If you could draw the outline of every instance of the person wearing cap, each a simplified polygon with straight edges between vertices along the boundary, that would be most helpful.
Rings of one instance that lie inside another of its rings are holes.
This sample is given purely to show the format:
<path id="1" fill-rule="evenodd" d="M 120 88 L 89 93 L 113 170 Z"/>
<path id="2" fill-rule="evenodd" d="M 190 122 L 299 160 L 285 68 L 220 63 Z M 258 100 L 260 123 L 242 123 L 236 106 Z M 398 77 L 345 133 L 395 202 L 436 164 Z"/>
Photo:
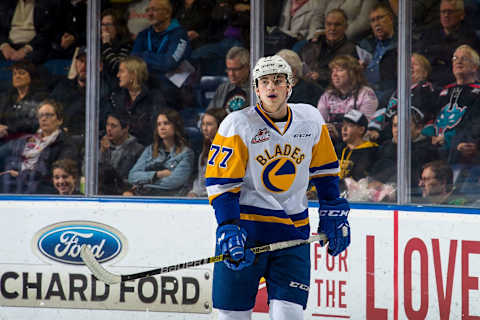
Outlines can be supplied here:
<path id="1" fill-rule="evenodd" d="M 37 106 L 47 95 L 46 88 L 43 86 L 36 68 L 33 63 L 27 61 L 15 62 L 11 67 L 12 73 L 12 81 L 11 86 L 7 91 L 0 94 L 0 145 L 16 138 L 29 134 L 35 133 L 38 127 L 38 121 L 36 117 L 36 110 Z"/>
<path id="2" fill-rule="evenodd" d="M 213 207 L 218 225 L 216 233 L 216 254 L 229 255 L 228 259 L 215 264 L 213 279 L 213 307 L 219 309 L 219 320 L 229 320 L 250 319 L 261 276 L 266 279 L 271 318 L 278 320 L 301 320 L 306 307 L 310 282 L 310 245 L 306 244 L 273 252 L 255 255 L 247 248 L 276 242 L 309 238 L 310 230 L 306 192 L 309 182 L 315 185 L 319 202 L 320 222 L 316 232 L 327 234 L 328 242 L 328 254 L 335 256 L 343 253 L 350 243 L 350 229 L 348 221 L 349 203 L 339 196 L 338 160 L 325 123 L 320 113 L 309 104 L 286 104 L 292 92 L 292 69 L 282 57 L 277 55 L 260 58 L 252 71 L 252 85 L 257 97 L 257 104 L 229 114 L 222 122 L 211 145 L 207 162 L 206 183 L 209 200 Z M 325 245 L 327 241 L 321 240 L 320 245 Z"/>
<path id="3" fill-rule="evenodd" d="M 364 139 L 368 124 L 368 120 L 360 111 L 352 109 L 345 114 L 343 120 L 341 134 L 342 142 L 337 144 L 336 148 L 340 163 L 340 179 L 344 179 L 350 177 L 357 181 L 368 176 L 371 172 L 372 164 L 375 162 L 378 150 L 378 144 L 369 141 Z"/>
<path id="4" fill-rule="evenodd" d="M 420 194 L 418 188 L 418 182 L 421 176 L 422 167 L 425 163 L 439 159 L 438 149 L 431 145 L 431 141 L 421 134 L 423 126 L 423 115 L 416 107 L 411 107 L 410 115 L 411 119 L 410 128 L 411 148 L 410 152 L 411 160 L 411 170 L 410 191 L 413 197 Z M 392 118 L 392 139 L 386 141 L 380 146 L 376 162 L 372 166 L 369 184 L 369 188 L 380 190 L 384 184 L 390 184 L 395 185 L 397 176 L 397 161 L 398 125 L 398 113 Z"/>
<path id="5" fill-rule="evenodd" d="M 86 93 L 87 70 L 86 61 L 87 47 L 80 47 L 78 50 L 73 62 L 74 66 L 75 75 L 73 79 L 66 78 L 59 81 L 50 95 L 50 98 L 60 102 L 64 105 L 64 127 L 68 132 L 79 144 L 83 145 L 83 137 L 85 133 Z M 100 66 L 100 108 L 100 125 L 103 126 L 105 121 L 105 111 L 103 108 L 108 105 L 106 101 L 114 86 L 113 81 L 103 69 L 103 65 L 101 61 Z"/>

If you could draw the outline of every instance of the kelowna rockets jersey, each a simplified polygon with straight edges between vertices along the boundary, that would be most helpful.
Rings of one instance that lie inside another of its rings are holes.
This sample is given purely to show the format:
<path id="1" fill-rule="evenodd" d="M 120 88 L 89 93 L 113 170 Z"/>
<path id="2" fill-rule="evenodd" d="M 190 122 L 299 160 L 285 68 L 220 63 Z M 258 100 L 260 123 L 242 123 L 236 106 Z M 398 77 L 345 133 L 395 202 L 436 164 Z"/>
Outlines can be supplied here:
<path id="1" fill-rule="evenodd" d="M 338 178 L 339 166 L 336 154 L 323 119 L 318 109 L 306 104 L 288 104 L 286 121 L 275 122 L 257 105 L 229 114 L 221 124 L 210 149 L 206 172 L 206 185 L 210 203 L 214 206 L 218 224 L 228 223 L 232 220 L 247 230 L 249 240 L 259 244 L 295 239 L 307 239 L 310 232 L 306 191 L 311 180 L 320 189 L 319 196 L 328 195 L 332 198 L 338 197 Z"/>

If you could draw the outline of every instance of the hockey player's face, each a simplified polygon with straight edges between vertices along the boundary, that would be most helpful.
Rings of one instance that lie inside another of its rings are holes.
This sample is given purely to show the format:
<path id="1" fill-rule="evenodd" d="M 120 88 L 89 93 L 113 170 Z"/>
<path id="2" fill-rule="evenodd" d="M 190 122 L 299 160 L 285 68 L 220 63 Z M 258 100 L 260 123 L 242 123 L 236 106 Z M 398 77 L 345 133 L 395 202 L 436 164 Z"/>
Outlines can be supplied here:
<path id="1" fill-rule="evenodd" d="M 165 116 L 166 115 L 160 114 L 157 119 L 157 130 L 158 136 L 162 139 L 173 139 L 175 132 L 173 123 L 168 120 L 169 119 Z"/>
<path id="2" fill-rule="evenodd" d="M 75 180 L 73 176 L 69 174 L 64 170 L 60 168 L 55 168 L 53 171 L 53 182 L 54 186 L 57 190 L 60 195 L 69 195 L 73 193 L 75 185 Z"/>
<path id="3" fill-rule="evenodd" d="M 257 95 L 259 96 L 263 106 L 266 111 L 272 113 L 277 112 L 281 109 L 286 107 L 286 99 L 288 94 L 289 86 L 286 76 L 282 74 L 273 74 L 264 76 L 258 79 L 258 84 L 256 90 Z"/>
<path id="4" fill-rule="evenodd" d="M 201 130 L 203 135 L 205 139 L 212 141 L 218 129 L 218 126 L 216 118 L 208 114 L 206 114 L 202 117 L 201 126 Z"/>

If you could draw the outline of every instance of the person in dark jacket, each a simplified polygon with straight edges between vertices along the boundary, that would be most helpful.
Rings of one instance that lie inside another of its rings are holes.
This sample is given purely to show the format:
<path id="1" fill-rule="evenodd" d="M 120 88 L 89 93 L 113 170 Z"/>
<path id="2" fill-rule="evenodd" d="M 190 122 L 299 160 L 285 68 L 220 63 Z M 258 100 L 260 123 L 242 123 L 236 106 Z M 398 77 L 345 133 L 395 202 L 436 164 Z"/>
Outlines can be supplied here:
<path id="1" fill-rule="evenodd" d="M 8 91 L 0 93 L 0 145 L 9 141 L 20 137 L 27 134 L 31 134 L 35 133 L 38 127 L 38 121 L 36 117 L 36 109 L 38 105 L 47 95 L 46 90 L 41 83 L 35 65 L 30 62 L 25 61 L 17 62 L 12 65 L 12 86 Z"/>
<path id="2" fill-rule="evenodd" d="M 120 61 L 130 55 L 133 44 L 124 18 L 119 13 L 119 12 L 113 9 L 107 9 L 102 12 L 101 25 L 101 55 L 104 65 L 104 70 L 114 77 L 117 74 Z"/>
<path id="3" fill-rule="evenodd" d="M 415 107 L 411 107 L 411 123 L 410 127 L 411 143 L 411 172 L 410 191 L 413 197 L 419 195 L 418 183 L 421 176 L 422 166 L 426 163 L 438 159 L 439 155 L 437 149 L 431 145 L 431 141 L 421 134 L 423 123 L 422 114 Z M 392 120 L 392 139 L 384 142 L 379 149 L 377 160 L 373 165 L 371 169 L 371 180 L 369 183 L 369 188 L 378 189 L 382 189 L 382 185 L 387 184 L 391 184 L 396 185 L 397 171 L 397 161 L 398 125 L 398 115 L 395 115 Z"/>
<path id="4" fill-rule="evenodd" d="M 394 16 L 389 6 L 383 3 L 379 3 L 371 10 L 369 15 L 372 34 L 360 41 L 358 45 L 361 49 L 371 54 L 371 57 L 368 62 L 363 56 L 358 55 L 361 63 L 365 68 L 365 75 L 369 84 L 374 90 L 378 100 L 380 108 L 386 106 L 391 95 L 394 91 L 397 85 L 397 37 L 394 26 Z"/>
<path id="5" fill-rule="evenodd" d="M 466 44 L 470 46 L 478 52 L 480 49 L 480 42 L 473 28 L 464 22 L 465 12 L 463 0 L 446 1 L 442 0 L 440 6 L 440 25 L 427 29 L 418 41 L 414 44 L 417 50 L 428 58 L 432 66 L 432 71 L 431 80 L 435 85 L 443 86 L 455 81 L 451 72 L 453 64 L 451 59 L 456 49 L 461 45 Z"/>
<path id="6" fill-rule="evenodd" d="M 139 143 L 136 138 L 129 133 L 130 123 L 130 118 L 128 114 L 124 112 L 114 112 L 107 115 L 106 133 L 100 141 L 99 178 L 99 184 L 100 194 L 105 194 L 120 195 L 131 187 L 128 183 L 128 173 L 144 149 L 144 146 Z"/>
<path id="7" fill-rule="evenodd" d="M 140 57 L 130 56 L 120 62 L 118 75 L 118 90 L 113 91 L 109 98 L 110 108 L 111 111 L 128 113 L 130 117 L 130 121 L 129 132 L 138 139 L 139 143 L 146 146 L 152 143 L 153 139 L 152 131 L 154 127 L 155 119 L 154 117 L 162 107 L 167 107 L 163 93 L 156 89 L 151 89 L 146 85 L 149 75 L 146 63 Z"/>
<path id="8" fill-rule="evenodd" d="M 0 52 L 1 50 L 0 60 L 9 61 L 19 61 L 26 58 L 37 64 L 41 64 L 46 60 L 51 49 L 51 40 L 53 37 L 56 24 L 61 18 L 60 5 L 60 0 L 38 0 L 34 1 L 12 0 L 2 0 L 0 3 Z M 28 14 L 28 10 L 33 10 L 33 15 Z"/>
<path id="9" fill-rule="evenodd" d="M 77 150 L 73 145 L 65 132 L 61 128 L 63 120 L 63 110 L 62 105 L 53 100 L 45 100 L 39 104 L 37 111 L 37 116 L 39 124 L 39 129 L 35 134 L 26 136 L 9 142 L 7 146 L 9 151 L 9 155 L 5 161 L 5 166 L 2 173 L 2 193 L 28 194 L 43 193 L 41 194 L 55 193 L 52 183 L 52 165 L 54 161 L 65 158 L 78 159 Z"/>
<path id="10" fill-rule="evenodd" d="M 321 87 L 326 88 L 330 80 L 330 74 L 329 63 L 335 56 L 345 54 L 356 56 L 355 48 L 355 44 L 347 39 L 346 32 L 348 26 L 346 13 L 341 9 L 336 8 L 327 13 L 325 24 L 325 34 L 318 37 L 314 37 L 311 41 L 304 46 L 300 54 L 302 58 L 309 70 L 305 77 L 312 80 L 316 81 Z"/>
<path id="11" fill-rule="evenodd" d="M 197 48 L 207 43 L 209 34 L 208 29 L 210 21 L 210 16 L 213 6 L 210 1 L 202 0 L 185 0 L 180 2 L 179 6 L 174 16 L 185 29 L 190 40 L 193 49 Z"/>
<path id="12" fill-rule="evenodd" d="M 64 79 L 58 82 L 49 97 L 60 102 L 64 107 L 64 127 L 77 143 L 83 145 L 85 130 L 86 102 L 86 83 L 87 79 L 86 60 L 86 47 L 80 47 L 73 63 L 77 75 L 72 79 Z M 100 65 L 100 111 L 99 118 L 100 128 L 104 128 L 107 100 L 111 93 L 114 86 L 113 81 L 106 72 L 102 72 L 102 65 Z"/>
<path id="13" fill-rule="evenodd" d="M 169 75 L 175 73 L 178 68 L 186 65 L 191 53 L 191 45 L 186 31 L 180 24 L 177 19 L 172 18 L 173 11 L 171 0 L 150 0 L 149 4 L 146 10 L 151 26 L 139 33 L 136 37 L 132 51 L 132 54 L 141 58 L 146 62 L 150 76 L 150 86 L 161 89 L 167 100 L 168 106 L 175 109 L 181 108 L 180 103 L 180 92 L 179 88 L 169 80 Z"/>

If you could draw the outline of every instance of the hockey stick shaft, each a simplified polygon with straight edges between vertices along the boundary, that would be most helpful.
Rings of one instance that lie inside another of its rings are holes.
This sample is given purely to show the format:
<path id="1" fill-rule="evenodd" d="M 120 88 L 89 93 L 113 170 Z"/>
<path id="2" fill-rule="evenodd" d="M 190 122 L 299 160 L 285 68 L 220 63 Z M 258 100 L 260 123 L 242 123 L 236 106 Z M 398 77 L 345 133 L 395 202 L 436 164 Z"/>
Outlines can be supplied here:
<path id="1" fill-rule="evenodd" d="M 220 255 L 182 263 L 154 269 L 137 273 L 122 275 L 112 273 L 105 269 L 95 258 L 91 250 L 87 246 L 83 246 L 80 254 L 83 261 L 92 273 L 100 280 L 108 284 L 114 284 L 126 281 L 138 279 L 152 276 L 203 265 L 223 261 L 229 257 L 228 255 Z M 256 254 L 274 251 L 310 243 L 322 240 L 327 241 L 325 234 L 321 233 L 322 234 L 315 235 L 306 240 L 292 240 L 274 243 L 252 248 L 249 248 Z"/>

